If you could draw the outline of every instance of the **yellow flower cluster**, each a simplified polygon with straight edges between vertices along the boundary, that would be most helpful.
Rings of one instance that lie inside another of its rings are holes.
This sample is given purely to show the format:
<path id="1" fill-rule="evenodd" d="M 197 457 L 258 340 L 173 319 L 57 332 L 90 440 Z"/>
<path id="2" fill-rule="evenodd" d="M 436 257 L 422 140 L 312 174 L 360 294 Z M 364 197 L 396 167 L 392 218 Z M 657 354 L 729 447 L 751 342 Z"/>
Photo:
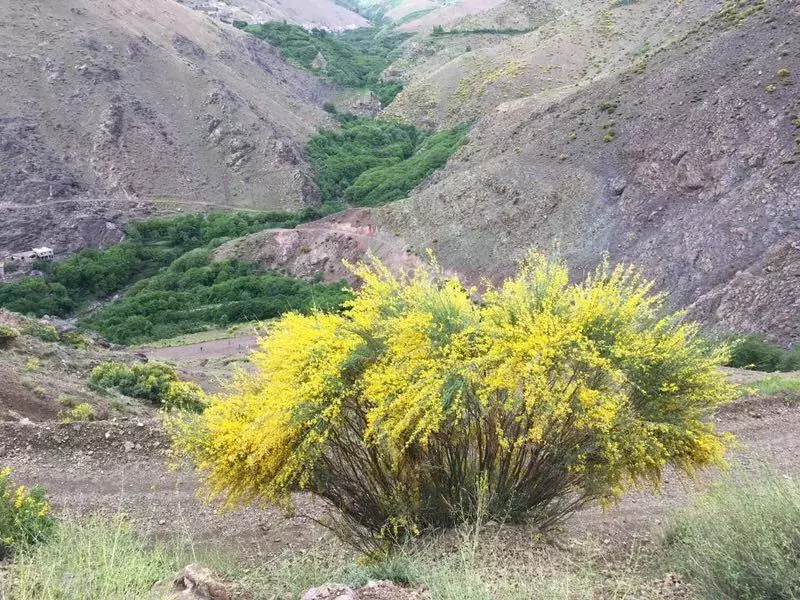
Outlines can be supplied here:
<path id="1" fill-rule="evenodd" d="M 43 491 L 38 486 L 30 490 L 21 485 L 14 487 L 10 479 L 11 473 L 11 468 L 0 469 L 0 560 L 12 551 L 41 540 L 52 530 L 53 522 L 50 512 L 50 506 L 44 497 Z"/>
<path id="2" fill-rule="evenodd" d="M 231 393 L 219 397 L 177 437 L 177 443 L 206 475 L 209 491 L 232 502 L 262 501 L 287 506 L 293 490 L 307 487 L 346 510 L 379 509 L 386 513 L 377 523 L 424 521 L 428 504 L 484 477 L 495 496 L 512 498 L 521 512 L 534 509 L 543 484 L 555 488 L 555 496 L 572 494 L 588 500 L 611 500 L 636 483 L 658 484 L 668 462 L 687 472 L 721 462 L 725 445 L 706 418 L 717 406 L 735 395 L 717 369 L 726 351 L 710 349 L 698 336 L 696 327 L 664 312 L 664 296 L 656 294 L 634 268 L 601 266 L 580 284 L 570 285 L 568 269 L 559 261 L 531 253 L 514 276 L 498 287 L 486 284 L 481 291 L 466 289 L 456 277 L 444 277 L 437 267 L 397 277 L 377 261 L 352 268 L 363 284 L 341 314 L 285 315 L 275 325 L 251 358 L 255 370 L 239 376 Z"/>

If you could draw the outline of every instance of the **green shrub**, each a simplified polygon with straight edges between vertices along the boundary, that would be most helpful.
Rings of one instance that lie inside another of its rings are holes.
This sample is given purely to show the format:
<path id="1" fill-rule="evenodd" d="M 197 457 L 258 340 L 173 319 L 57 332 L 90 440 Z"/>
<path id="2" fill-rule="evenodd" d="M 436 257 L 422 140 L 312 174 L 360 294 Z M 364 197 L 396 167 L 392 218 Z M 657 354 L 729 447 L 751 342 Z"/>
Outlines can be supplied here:
<path id="1" fill-rule="evenodd" d="M 791 350 L 786 350 L 779 346 L 767 343 L 760 334 L 752 334 L 739 338 L 730 339 L 731 349 L 731 358 L 727 366 L 768 372 L 780 371 L 785 372 L 800 370 L 800 346 Z"/>
<path id="2" fill-rule="evenodd" d="M 60 419 L 62 423 L 70 423 L 78 421 L 93 421 L 97 419 L 97 416 L 93 407 L 88 403 L 80 403 L 71 408 L 60 413 Z"/>
<path id="3" fill-rule="evenodd" d="M 590 502 L 613 500 L 636 482 L 657 486 L 667 465 L 689 472 L 720 463 L 725 447 L 707 416 L 736 394 L 717 367 L 726 357 L 699 337 L 697 327 L 665 312 L 665 299 L 632 268 L 601 266 L 581 283 L 569 284 L 569 272 L 562 263 L 532 254 L 501 287 L 484 290 L 479 303 L 457 278 L 421 268 L 411 277 L 395 277 L 380 263 L 354 270 L 363 283 L 343 314 L 287 314 L 277 322 L 252 356 L 253 369 L 241 377 L 229 395 L 220 398 L 176 436 L 177 449 L 191 456 L 204 472 L 209 490 L 233 503 L 258 500 L 286 507 L 297 488 L 306 488 L 334 506 L 335 530 L 366 548 L 424 530 L 452 527 L 463 519 L 531 520 L 544 530 Z"/>
<path id="4" fill-rule="evenodd" d="M 168 411 L 177 411 L 202 412 L 205 408 L 207 403 L 205 394 L 201 388 L 196 384 L 190 382 L 174 381 L 168 385 L 165 393 L 162 397 L 161 403 L 163 408 Z"/>
<path id="5" fill-rule="evenodd" d="M 60 338 L 55 327 L 38 321 L 31 321 L 25 325 L 23 330 L 25 334 L 35 337 L 46 342 L 58 342 Z"/>
<path id="6" fill-rule="evenodd" d="M 144 364 L 137 364 L 131 367 L 122 363 L 111 361 L 97 366 L 92 372 L 90 379 L 91 384 L 102 389 L 116 389 L 124 395 L 149 401 L 168 411 L 181 410 L 196 412 L 202 411 L 206 404 L 205 395 L 201 388 L 193 383 L 181 381 L 177 372 L 173 367 L 160 363 L 149 362 Z"/>
<path id="7" fill-rule="evenodd" d="M 70 331 L 62 335 L 61 340 L 63 343 L 73 348 L 80 350 L 84 350 L 88 348 L 88 344 L 86 338 L 80 333 L 76 331 Z"/>
<path id="8" fill-rule="evenodd" d="M 0 325 L 0 348 L 7 347 L 13 343 L 18 338 L 20 334 L 18 330 L 10 326 Z"/>
<path id="9" fill-rule="evenodd" d="M 10 479 L 11 470 L 7 468 L 0 471 L 0 561 L 35 544 L 46 541 L 51 535 L 54 527 L 54 520 L 50 513 L 50 506 L 46 499 L 44 490 L 38 486 L 28 490 L 23 486 L 15 486 Z"/>
<path id="10" fill-rule="evenodd" d="M 677 518 L 668 533 L 667 544 L 676 570 L 692 580 L 705 598 L 746 600 L 791 599 L 800 597 L 800 485 L 795 481 L 775 476 L 759 481 L 725 484 L 703 498 L 700 503 Z"/>
<path id="11" fill-rule="evenodd" d="M 115 388 L 125 395 L 135 398 L 148 400 L 155 404 L 161 404 L 170 383 L 179 381 L 177 371 L 169 365 L 153 362 L 137 364 L 132 367 L 120 362 L 110 361 L 101 364 L 94 368 L 90 377 L 91 383 L 106 389 Z"/>

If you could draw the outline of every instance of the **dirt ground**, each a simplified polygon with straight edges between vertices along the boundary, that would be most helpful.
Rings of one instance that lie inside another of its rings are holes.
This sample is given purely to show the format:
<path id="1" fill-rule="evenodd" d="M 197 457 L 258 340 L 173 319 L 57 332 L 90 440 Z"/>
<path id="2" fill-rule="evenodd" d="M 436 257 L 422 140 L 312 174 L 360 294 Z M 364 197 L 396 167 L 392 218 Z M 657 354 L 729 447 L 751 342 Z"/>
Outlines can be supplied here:
<path id="1" fill-rule="evenodd" d="M 273 510 L 250 508 L 224 513 L 197 497 L 197 480 L 190 471 L 170 469 L 168 447 L 157 421 L 120 421 L 83 424 L 41 425 L 0 424 L 0 462 L 12 468 L 17 479 L 26 485 L 43 484 L 49 491 L 58 510 L 75 517 L 124 514 L 140 528 L 159 538 L 167 538 L 201 546 L 209 541 L 255 561 L 290 550 L 310 547 L 327 533 L 307 518 L 284 516 Z M 800 472 L 800 409 L 778 400 L 745 400 L 725 408 L 716 418 L 720 430 L 736 435 L 736 445 L 729 457 L 731 475 L 739 479 L 768 470 L 786 475 Z M 698 482 L 687 482 L 668 474 L 661 494 L 633 493 L 617 507 L 606 511 L 594 507 L 573 517 L 563 542 L 591 538 L 608 547 L 609 554 L 626 556 L 632 546 L 645 547 L 658 540 L 663 525 L 674 510 L 689 504 L 694 496 L 711 482 L 725 475 L 717 473 L 705 473 Z M 298 512 L 319 516 L 324 508 L 308 496 L 297 495 Z"/>
<path id="2" fill-rule="evenodd" d="M 148 349 L 143 350 L 147 356 L 156 360 L 179 362 L 219 358 L 228 358 L 246 355 L 257 346 L 257 335 L 215 340 L 180 346 Z"/>

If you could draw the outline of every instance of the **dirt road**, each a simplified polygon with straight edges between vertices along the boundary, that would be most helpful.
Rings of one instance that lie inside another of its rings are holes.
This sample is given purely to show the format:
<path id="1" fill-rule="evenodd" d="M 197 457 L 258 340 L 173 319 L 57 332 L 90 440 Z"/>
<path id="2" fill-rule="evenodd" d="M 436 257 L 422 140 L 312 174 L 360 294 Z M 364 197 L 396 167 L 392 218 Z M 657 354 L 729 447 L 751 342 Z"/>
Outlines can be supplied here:
<path id="1" fill-rule="evenodd" d="M 157 360 L 178 361 L 197 360 L 217 358 L 245 358 L 257 344 L 257 335 L 208 341 L 186 345 L 162 348 L 142 349 L 145 354 Z"/>
<path id="2" fill-rule="evenodd" d="M 275 511 L 253 508 L 222 514 L 196 497 L 197 481 L 189 471 L 169 471 L 167 444 L 156 422 L 129 422 L 72 425 L 30 426 L 0 423 L 0 462 L 13 468 L 16 476 L 23 484 L 43 484 L 50 492 L 58 509 L 80 516 L 126 514 L 139 525 L 159 537 L 167 537 L 199 544 L 211 540 L 255 558 L 309 545 L 325 533 L 305 518 L 286 518 Z M 730 454 L 730 475 L 739 479 L 767 470 L 784 474 L 800 474 L 800 410 L 778 400 L 746 401 L 728 407 L 717 416 L 719 429 L 735 434 L 738 446 Z M 660 494 L 639 493 L 628 496 L 618 507 L 607 511 L 590 509 L 578 514 L 570 524 L 572 536 L 590 536 L 609 545 L 609 551 L 627 549 L 634 538 L 642 543 L 655 538 L 672 511 L 686 504 L 711 481 L 722 477 L 720 473 L 707 473 L 699 482 L 687 483 L 670 474 Z M 322 507 L 305 496 L 298 496 L 300 510 L 319 515 Z"/>

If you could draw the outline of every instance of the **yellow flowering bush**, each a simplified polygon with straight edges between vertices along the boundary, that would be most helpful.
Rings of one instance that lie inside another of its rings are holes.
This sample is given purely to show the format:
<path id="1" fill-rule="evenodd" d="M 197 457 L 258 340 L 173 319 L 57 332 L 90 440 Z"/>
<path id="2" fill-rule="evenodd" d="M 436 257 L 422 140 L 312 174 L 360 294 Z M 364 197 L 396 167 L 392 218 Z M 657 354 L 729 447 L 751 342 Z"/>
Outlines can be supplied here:
<path id="1" fill-rule="evenodd" d="M 30 545 L 44 541 L 53 533 L 55 522 L 50 513 L 50 508 L 42 488 L 38 487 L 29 490 L 23 486 L 14 486 L 10 480 L 11 468 L 0 469 L 0 560 Z"/>
<path id="2" fill-rule="evenodd" d="M 341 314 L 284 315 L 251 355 L 254 371 L 240 375 L 230 393 L 213 399 L 207 411 L 179 431 L 175 443 L 203 472 L 209 493 L 234 504 L 258 501 L 290 508 L 292 491 L 306 489 L 331 503 L 341 530 L 387 539 L 472 518 L 480 501 L 487 507 L 487 518 L 502 520 L 532 519 L 545 529 L 591 501 L 610 502 L 634 485 L 657 486 L 668 463 L 687 473 L 722 462 L 724 442 L 705 417 L 736 394 L 716 368 L 728 357 L 702 341 L 695 326 L 665 311 L 665 301 L 634 268 L 603 265 L 579 284 L 570 284 L 566 266 L 532 253 L 514 276 L 498 287 L 487 284 L 481 295 L 433 267 L 397 277 L 376 261 L 353 268 L 363 284 Z"/>

